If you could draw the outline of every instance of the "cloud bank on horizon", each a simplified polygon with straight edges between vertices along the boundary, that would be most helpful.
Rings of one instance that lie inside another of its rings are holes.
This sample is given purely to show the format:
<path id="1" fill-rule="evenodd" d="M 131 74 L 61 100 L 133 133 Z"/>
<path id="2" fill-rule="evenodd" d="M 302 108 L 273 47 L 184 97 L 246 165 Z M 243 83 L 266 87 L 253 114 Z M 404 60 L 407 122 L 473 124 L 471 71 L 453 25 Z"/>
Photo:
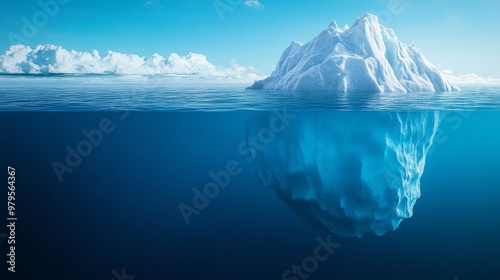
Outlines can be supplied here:
<path id="1" fill-rule="evenodd" d="M 451 82 L 455 84 L 479 84 L 496 83 L 494 84 L 500 83 L 500 77 L 494 76 L 482 76 L 472 73 L 462 75 L 458 75 L 453 72 L 454 71 L 447 69 L 445 69 L 441 71 L 447 79 Z"/>
<path id="2" fill-rule="evenodd" d="M 132 75 L 189 75 L 233 81 L 249 82 L 262 77 L 255 68 L 238 65 L 236 58 L 231 61 L 231 67 L 218 67 L 208 61 L 206 55 L 195 53 L 190 53 L 184 56 L 173 53 L 166 58 L 156 53 L 147 58 L 132 54 L 125 54 L 117 52 L 109 51 L 102 57 L 96 50 L 89 52 L 81 52 L 73 50 L 67 50 L 60 46 L 50 45 L 40 45 L 34 48 L 23 45 L 13 45 L 4 53 L 0 55 L 0 73 L 5 74 L 109 74 Z"/>

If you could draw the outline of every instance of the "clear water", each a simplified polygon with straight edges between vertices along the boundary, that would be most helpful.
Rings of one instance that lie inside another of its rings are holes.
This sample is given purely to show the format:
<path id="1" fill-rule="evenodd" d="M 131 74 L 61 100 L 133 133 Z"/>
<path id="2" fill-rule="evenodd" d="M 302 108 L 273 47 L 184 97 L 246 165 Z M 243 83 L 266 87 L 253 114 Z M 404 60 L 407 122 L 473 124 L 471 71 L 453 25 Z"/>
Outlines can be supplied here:
<path id="1" fill-rule="evenodd" d="M 314 254 L 318 237 L 326 238 L 328 234 L 302 221 L 275 193 L 258 182 L 253 164 L 237 150 L 247 140 L 246 127 L 249 120 L 274 108 L 285 108 L 298 114 L 317 114 L 316 110 L 327 111 L 341 120 L 355 114 L 384 114 L 388 111 L 439 110 L 445 115 L 431 150 L 421 182 L 422 196 L 416 204 L 413 217 L 402 222 L 398 229 L 381 237 L 345 238 L 331 236 L 340 247 L 308 275 L 308 279 L 382 279 L 389 280 L 500 279 L 500 115 L 500 87 L 479 85 L 463 87 L 461 93 L 434 93 L 383 95 L 365 97 L 245 91 L 243 85 L 197 84 L 168 84 L 139 77 L 116 77 L 111 80 L 100 77 L 54 77 L 38 78 L 18 76 L 0 78 L 0 127 L 2 134 L 0 149 L 0 166 L 14 166 L 17 171 L 19 209 L 18 250 L 19 279 L 33 279 L 35 274 L 47 279 L 112 279 L 111 270 L 126 267 L 127 273 L 141 279 L 303 279 L 299 276 L 283 278 L 283 273 Z M 242 170 L 187 226 L 179 210 L 179 204 L 192 202 L 194 188 L 201 188 L 212 180 L 209 173 L 223 170 L 229 161 L 237 161 Z M 82 131 L 96 129 L 105 118 L 115 127 L 60 181 L 52 166 L 55 161 L 65 163 L 69 147 L 73 148 L 86 139 Z M 5 220 L 6 211 L 1 211 L 0 219 Z M 1 191 L 0 198 L 5 201 L 6 192 Z M 6 253 L 1 242 L 2 257 Z"/>
<path id="2" fill-rule="evenodd" d="M 268 110 L 285 106 L 293 110 L 341 110 L 396 111 L 421 110 L 500 110 L 500 84 L 470 84 L 461 86 L 462 92 L 445 92 L 431 93 L 427 92 L 372 94 L 353 94 L 293 93 L 245 90 L 249 84 L 226 84 L 191 82 L 181 81 L 188 78 L 128 76 L 92 76 L 58 75 L 49 77 L 0 75 L 0 110 L 5 111 L 31 110 L 46 111 L 72 111 L 133 110 L 156 111 L 221 111 L 244 110 Z"/>

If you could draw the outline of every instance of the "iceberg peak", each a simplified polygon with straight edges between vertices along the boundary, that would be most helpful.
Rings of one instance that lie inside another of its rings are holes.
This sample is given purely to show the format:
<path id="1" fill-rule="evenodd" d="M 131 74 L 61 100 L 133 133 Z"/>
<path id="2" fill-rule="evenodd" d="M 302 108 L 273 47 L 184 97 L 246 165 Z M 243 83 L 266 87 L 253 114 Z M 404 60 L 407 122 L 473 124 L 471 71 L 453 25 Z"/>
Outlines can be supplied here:
<path id="1" fill-rule="evenodd" d="M 308 43 L 302 44 L 294 41 L 283 53 L 276 67 L 271 76 L 263 80 L 256 81 L 249 89 L 259 89 L 289 91 L 299 91 L 356 92 L 376 93 L 387 92 L 434 91 L 458 91 L 459 89 L 446 80 L 445 75 L 435 66 L 425 58 L 422 52 L 413 45 L 406 45 L 399 40 L 392 29 L 382 26 L 375 15 L 367 13 L 357 19 L 351 27 L 346 26 L 341 30 L 335 20 L 326 29 Z"/>
<path id="2" fill-rule="evenodd" d="M 336 21 L 334 20 L 333 19 L 329 26 L 331 28 L 335 30 L 339 29 L 339 27 Z"/>
<path id="3" fill-rule="evenodd" d="M 365 13 L 356 20 L 354 26 L 356 23 L 357 22 L 363 21 L 366 22 L 370 22 L 372 24 L 379 24 L 378 17 L 370 13 Z"/>

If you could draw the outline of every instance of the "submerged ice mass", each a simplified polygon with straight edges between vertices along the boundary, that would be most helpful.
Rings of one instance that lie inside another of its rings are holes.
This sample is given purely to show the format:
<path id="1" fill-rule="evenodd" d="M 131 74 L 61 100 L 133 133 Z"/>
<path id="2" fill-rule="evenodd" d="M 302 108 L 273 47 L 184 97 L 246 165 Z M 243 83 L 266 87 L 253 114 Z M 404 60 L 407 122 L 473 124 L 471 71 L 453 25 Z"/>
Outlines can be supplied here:
<path id="1" fill-rule="evenodd" d="M 257 81 L 248 89 L 260 89 L 290 91 L 321 91 L 347 93 L 352 92 L 376 92 L 453 91 L 458 89 L 447 81 L 445 76 L 431 63 L 422 54 L 413 44 L 408 46 L 399 41 L 393 30 L 380 25 L 376 16 L 370 14 L 366 14 L 361 17 L 350 27 L 339 28 L 335 21 L 311 41 L 305 44 L 293 42 L 283 53 L 274 72 L 266 79 Z"/>
<path id="2" fill-rule="evenodd" d="M 258 178 L 261 183 L 274 189 L 279 197 L 284 201 L 304 220 L 314 226 L 341 236 L 354 236 L 359 237 L 369 234 L 381 235 L 397 228 L 401 221 L 412 216 L 415 203 L 420 196 L 420 179 L 423 173 L 427 154 L 431 146 L 441 120 L 441 112 L 345 112 L 321 111 L 319 112 L 297 112 L 293 120 L 281 131 L 274 134 L 263 149 L 255 150 L 252 156 Z M 275 124 L 275 117 L 272 113 L 266 114 L 255 113 L 248 123 L 247 131 L 249 138 L 262 137 L 262 128 Z"/>

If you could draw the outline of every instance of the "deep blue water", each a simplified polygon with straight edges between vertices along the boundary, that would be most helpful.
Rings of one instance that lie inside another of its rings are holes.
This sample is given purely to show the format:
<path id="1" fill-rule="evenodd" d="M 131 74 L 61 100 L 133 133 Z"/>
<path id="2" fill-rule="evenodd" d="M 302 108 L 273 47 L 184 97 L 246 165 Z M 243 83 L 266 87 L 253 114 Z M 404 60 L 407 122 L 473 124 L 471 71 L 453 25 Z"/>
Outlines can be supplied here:
<path id="1" fill-rule="evenodd" d="M 253 166 L 238 151 L 238 147 L 245 139 L 245 123 L 252 114 L 265 114 L 265 111 L 234 110 L 225 112 L 133 111 L 97 111 L 91 112 L 0 112 L 0 128 L 2 132 L 0 151 L 0 165 L 4 170 L 9 165 L 16 168 L 18 214 L 17 241 L 17 276 L 3 279 L 113 279 L 111 271 L 126 268 L 126 273 L 140 279 L 281 279 L 284 272 L 313 254 L 318 237 L 326 239 L 328 234 L 314 228 L 303 221 L 271 190 L 258 183 Z M 448 111 L 438 133 L 421 182 L 422 196 L 415 206 L 413 218 L 403 221 L 397 230 L 381 237 L 343 238 L 332 236 L 332 240 L 341 245 L 306 279 L 426 279 L 500 279 L 500 111 Z M 241 170 L 208 206 L 186 224 L 178 208 L 180 203 L 189 203 L 193 198 L 193 188 L 200 188 L 212 180 L 208 173 L 224 170 L 229 161 L 236 161 Z M 107 129 L 114 128 L 70 173 L 65 173 L 61 183 L 51 166 L 54 161 L 65 163 L 67 145 L 74 148 L 85 138 L 81 131 L 98 128 L 103 119 L 107 119 Z M 5 273 L 6 244 L 4 239 L 0 246 L 1 274 Z M 6 201 L 6 189 L 0 193 L 0 200 Z M 5 222 L 6 211 L 2 209 L 0 219 Z M 342 119 L 347 113 L 331 112 Z M 375 112 L 359 112 L 359 114 L 379 114 Z M 7 182 L 5 171 L 0 178 Z M 315 114 L 307 110 L 302 114 Z"/>

